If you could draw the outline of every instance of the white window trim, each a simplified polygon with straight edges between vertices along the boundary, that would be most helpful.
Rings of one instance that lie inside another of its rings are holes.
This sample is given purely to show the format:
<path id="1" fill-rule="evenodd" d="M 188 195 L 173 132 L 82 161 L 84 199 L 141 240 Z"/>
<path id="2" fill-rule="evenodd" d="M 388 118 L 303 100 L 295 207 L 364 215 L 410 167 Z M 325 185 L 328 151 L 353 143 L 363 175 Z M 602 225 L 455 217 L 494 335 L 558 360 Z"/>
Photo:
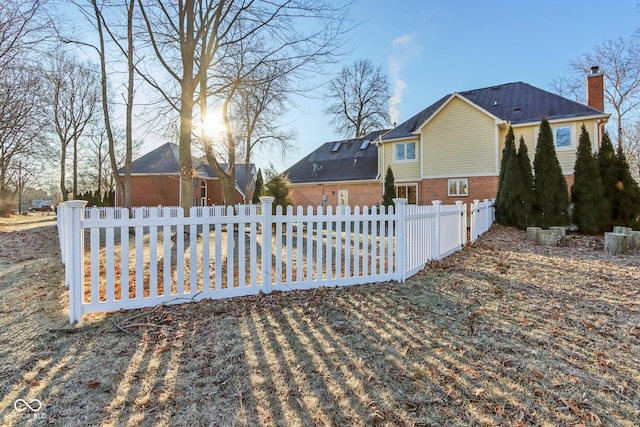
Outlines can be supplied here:
<path id="1" fill-rule="evenodd" d="M 551 129 L 552 131 L 554 147 L 557 152 L 569 151 L 573 151 L 577 150 L 577 141 L 578 137 L 576 131 L 576 122 L 570 123 L 564 123 L 550 124 Z M 556 140 L 556 133 L 558 128 L 562 128 L 566 127 L 570 128 L 570 145 L 563 147 L 558 147 Z M 535 126 L 535 146 L 537 146 L 539 133 L 540 131 L 540 126 Z"/>
<path id="2" fill-rule="evenodd" d="M 405 182 L 407 183 L 399 182 L 395 182 L 394 185 L 396 192 L 397 195 L 398 193 L 398 187 L 415 187 L 416 200 L 415 204 L 418 204 L 419 200 L 418 185 L 418 183 L 412 182 Z M 407 191 L 407 197 L 408 195 L 408 189 Z M 408 201 L 408 196 L 407 199 Z"/>
<path id="3" fill-rule="evenodd" d="M 393 155 L 394 163 L 409 163 L 418 162 L 419 158 L 418 147 L 418 143 L 414 141 L 410 141 L 408 142 L 398 142 L 393 144 Z M 406 146 L 409 144 L 414 144 L 415 159 L 406 159 Z M 397 145 L 401 145 L 405 146 L 405 159 L 397 159 Z"/>
<path id="4" fill-rule="evenodd" d="M 469 195 L 469 187 L 468 178 L 450 178 L 447 182 L 447 193 L 449 197 L 468 197 Z M 466 193 L 460 193 L 460 189 L 458 183 L 463 182 L 466 187 Z M 456 186 L 457 192 L 453 193 L 450 191 L 452 182 L 456 182 Z"/>

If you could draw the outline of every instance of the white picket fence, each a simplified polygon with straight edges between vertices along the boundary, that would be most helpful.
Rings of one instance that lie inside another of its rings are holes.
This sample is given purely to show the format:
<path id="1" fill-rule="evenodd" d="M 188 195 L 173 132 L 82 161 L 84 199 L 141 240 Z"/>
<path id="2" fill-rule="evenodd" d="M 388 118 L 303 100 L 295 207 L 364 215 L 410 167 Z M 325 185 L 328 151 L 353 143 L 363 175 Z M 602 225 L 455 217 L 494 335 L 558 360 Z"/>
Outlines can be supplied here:
<path id="1" fill-rule="evenodd" d="M 311 289 L 323 286 L 340 286 L 387 281 L 402 281 L 424 268 L 428 261 L 440 259 L 462 248 L 467 242 L 467 214 L 465 204 L 443 205 L 437 200 L 430 206 L 406 205 L 406 199 L 396 199 L 396 209 L 348 207 L 308 209 L 276 206 L 276 213 L 272 214 L 273 198 L 264 197 L 261 204 L 238 207 L 192 207 L 187 218 L 180 207 L 134 208 L 132 214 L 125 208 L 85 208 L 85 201 L 69 201 L 58 206 L 58 224 L 62 260 L 65 266 L 65 280 L 69 290 L 71 322 L 80 322 L 85 314 L 148 307 L 163 303 L 167 304 L 250 295 L 275 290 Z M 493 221 L 493 202 L 486 200 L 472 204 L 470 221 L 472 241 L 487 230 Z"/>

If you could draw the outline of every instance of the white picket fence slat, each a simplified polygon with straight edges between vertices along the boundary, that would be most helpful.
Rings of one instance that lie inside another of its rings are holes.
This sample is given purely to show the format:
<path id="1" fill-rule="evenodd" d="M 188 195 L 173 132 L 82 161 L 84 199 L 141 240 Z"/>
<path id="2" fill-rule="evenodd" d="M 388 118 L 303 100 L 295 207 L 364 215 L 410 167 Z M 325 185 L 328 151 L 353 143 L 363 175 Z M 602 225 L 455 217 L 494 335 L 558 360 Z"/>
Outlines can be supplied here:
<path id="1" fill-rule="evenodd" d="M 85 314 L 139 308 L 205 299 L 216 299 L 298 289 L 309 289 L 325 286 L 340 286 L 389 281 L 403 281 L 422 269 L 428 261 L 440 259 L 462 248 L 467 242 L 467 208 L 462 202 L 443 206 L 438 200 L 429 206 L 406 205 L 406 199 L 396 199 L 396 209 L 380 207 L 298 208 L 277 206 L 272 214 L 272 198 L 264 197 L 261 204 L 230 207 L 192 207 L 187 218 L 180 207 L 143 207 L 130 210 L 122 208 L 86 208 L 84 201 L 69 201 L 58 206 L 58 226 L 62 259 L 65 266 L 65 282 L 69 288 L 70 322 L 80 322 Z M 470 208 L 471 242 L 488 230 L 494 219 L 493 201 L 475 201 Z"/>

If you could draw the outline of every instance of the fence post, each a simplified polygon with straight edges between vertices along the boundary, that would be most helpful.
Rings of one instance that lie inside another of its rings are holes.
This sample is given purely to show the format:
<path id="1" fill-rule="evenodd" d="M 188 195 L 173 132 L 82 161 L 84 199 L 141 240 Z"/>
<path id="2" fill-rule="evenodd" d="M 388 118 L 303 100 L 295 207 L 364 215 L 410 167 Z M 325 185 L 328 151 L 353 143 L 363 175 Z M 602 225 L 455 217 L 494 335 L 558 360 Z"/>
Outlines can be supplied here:
<path id="1" fill-rule="evenodd" d="M 262 249 L 261 253 L 262 273 L 262 282 L 263 292 L 268 295 L 271 292 L 272 282 L 271 266 L 272 250 L 272 205 L 275 198 L 270 196 L 261 196 L 260 200 L 262 204 Z"/>
<path id="2" fill-rule="evenodd" d="M 440 250 L 441 246 L 440 242 L 441 232 L 441 207 L 442 201 L 438 200 L 434 200 L 432 203 L 435 207 L 436 213 L 435 221 L 434 240 L 432 243 L 433 259 L 437 260 L 441 259 L 441 254 Z"/>
<path id="3" fill-rule="evenodd" d="M 489 199 L 484 198 L 484 202 L 485 212 L 484 216 L 485 222 L 483 229 L 483 234 L 489 229 L 491 224 L 490 219 L 489 203 Z"/>
<path id="4" fill-rule="evenodd" d="M 455 203 L 459 213 L 459 223 L 458 221 L 459 228 L 458 241 L 461 249 L 464 246 L 466 238 L 466 219 L 464 214 L 462 201 L 456 201 Z"/>
<path id="5" fill-rule="evenodd" d="M 407 247 L 409 238 L 406 231 L 406 210 L 407 198 L 394 198 L 393 201 L 395 205 L 396 225 L 396 280 L 401 283 L 405 282 L 407 269 Z"/>
<path id="6" fill-rule="evenodd" d="M 478 199 L 474 199 L 471 208 L 471 243 L 475 242 L 479 234 L 478 230 L 480 226 L 479 219 L 480 221 L 479 214 L 480 210 L 479 209 L 479 203 L 480 203 Z"/>
<path id="7" fill-rule="evenodd" d="M 70 244 L 66 247 L 70 250 L 66 254 L 66 262 L 65 267 L 70 273 L 66 275 L 69 280 L 69 297 L 70 323 L 78 322 L 82 321 L 83 281 L 84 283 L 84 234 L 81 222 L 84 218 L 84 211 L 87 201 L 79 200 L 75 200 L 65 202 L 65 216 L 65 240 Z"/>

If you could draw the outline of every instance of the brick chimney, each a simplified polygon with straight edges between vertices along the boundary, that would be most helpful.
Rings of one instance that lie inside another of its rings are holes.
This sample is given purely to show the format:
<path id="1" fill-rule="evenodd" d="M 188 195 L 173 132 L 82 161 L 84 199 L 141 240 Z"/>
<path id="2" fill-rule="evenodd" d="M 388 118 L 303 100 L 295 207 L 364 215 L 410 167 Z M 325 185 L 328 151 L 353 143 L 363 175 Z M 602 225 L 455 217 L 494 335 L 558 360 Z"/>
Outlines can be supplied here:
<path id="1" fill-rule="evenodd" d="M 604 73 L 600 71 L 598 66 L 592 66 L 590 72 L 587 76 L 587 105 L 600 111 L 604 112 Z"/>

